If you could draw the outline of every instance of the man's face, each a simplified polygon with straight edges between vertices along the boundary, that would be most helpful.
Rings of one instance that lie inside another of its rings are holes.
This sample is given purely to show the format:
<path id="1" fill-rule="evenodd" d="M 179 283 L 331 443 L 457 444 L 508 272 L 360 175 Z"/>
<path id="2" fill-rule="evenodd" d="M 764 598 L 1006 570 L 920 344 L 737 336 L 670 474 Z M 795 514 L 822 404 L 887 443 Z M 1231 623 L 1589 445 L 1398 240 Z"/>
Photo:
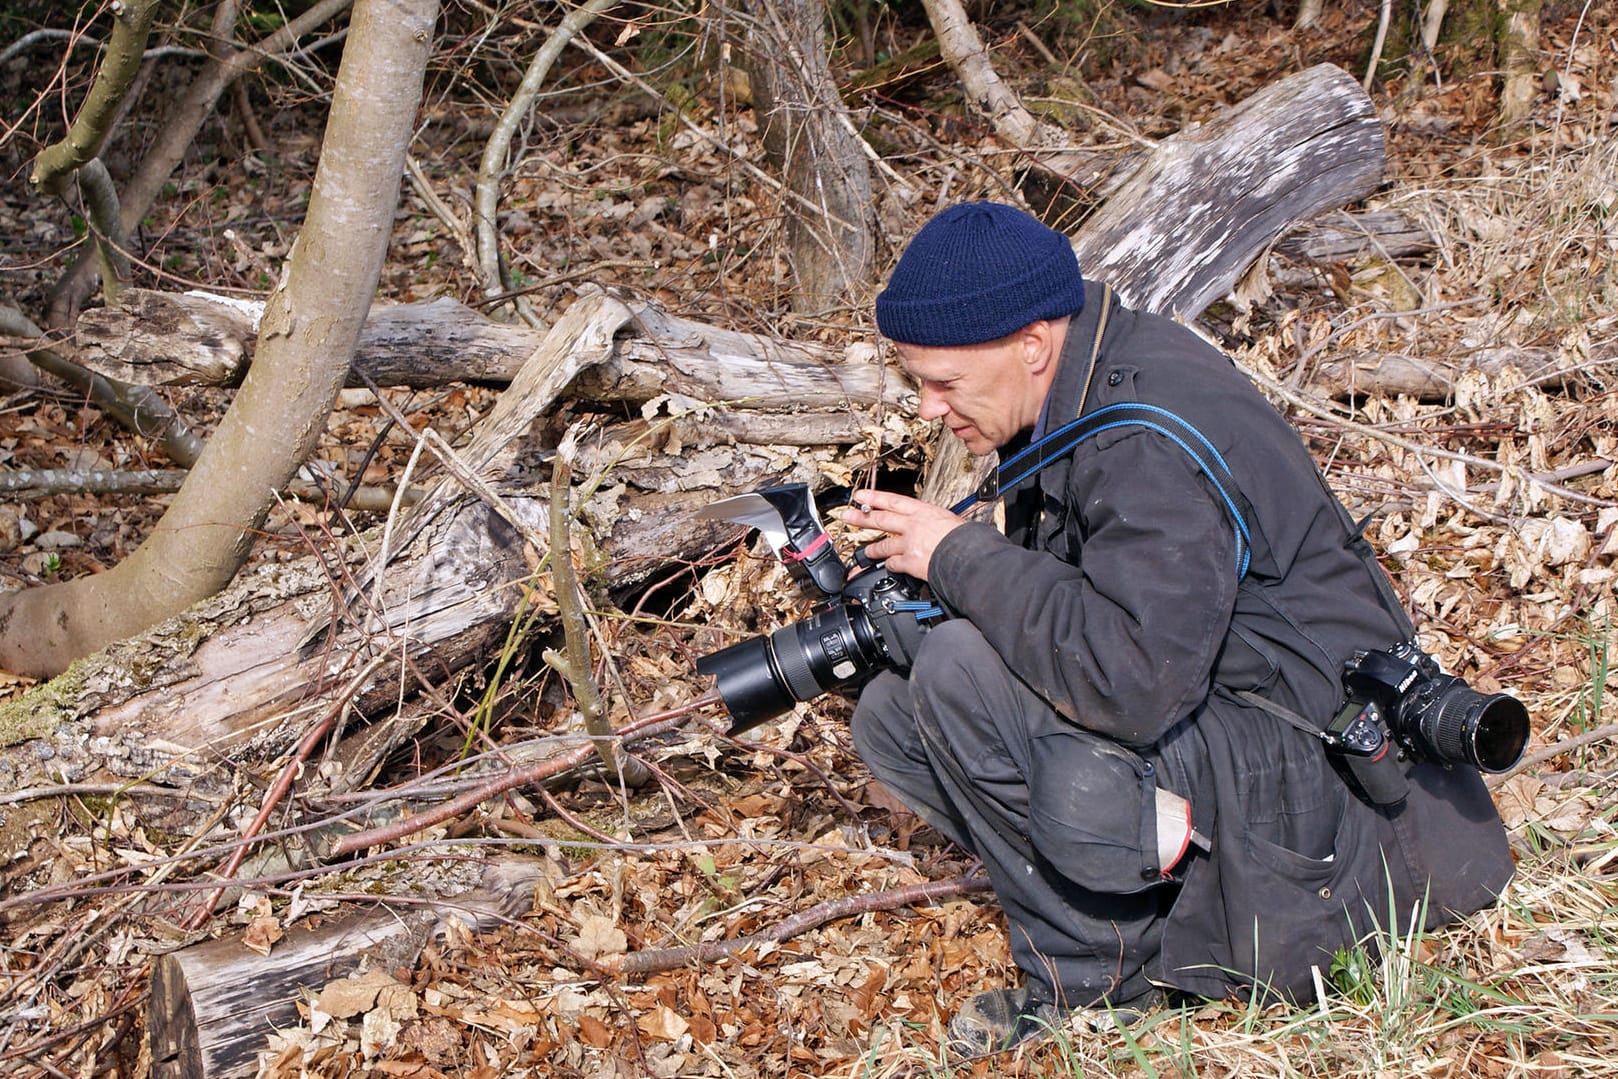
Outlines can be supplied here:
<path id="1" fill-rule="evenodd" d="M 1038 376 L 1045 367 L 1033 350 L 1040 349 L 1043 339 L 1030 328 L 998 340 L 969 346 L 939 347 L 899 344 L 895 346 L 902 367 L 918 386 L 920 401 L 918 416 L 927 421 L 938 419 L 975 454 L 984 455 L 1004 445 L 1019 432 L 1036 424 L 1048 384 Z"/>

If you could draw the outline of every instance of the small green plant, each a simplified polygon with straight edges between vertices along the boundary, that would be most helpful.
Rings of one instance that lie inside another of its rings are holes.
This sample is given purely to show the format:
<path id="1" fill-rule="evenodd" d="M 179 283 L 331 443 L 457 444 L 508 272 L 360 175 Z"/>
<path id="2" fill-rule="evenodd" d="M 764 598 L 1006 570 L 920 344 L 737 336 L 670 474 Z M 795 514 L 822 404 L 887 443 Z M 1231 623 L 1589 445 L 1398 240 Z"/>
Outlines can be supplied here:
<path id="1" fill-rule="evenodd" d="M 1329 968 L 1328 979 L 1333 989 L 1347 999 L 1362 1006 L 1371 1005 L 1377 994 L 1378 964 L 1362 945 L 1357 944 L 1352 947 L 1337 949 Z"/>

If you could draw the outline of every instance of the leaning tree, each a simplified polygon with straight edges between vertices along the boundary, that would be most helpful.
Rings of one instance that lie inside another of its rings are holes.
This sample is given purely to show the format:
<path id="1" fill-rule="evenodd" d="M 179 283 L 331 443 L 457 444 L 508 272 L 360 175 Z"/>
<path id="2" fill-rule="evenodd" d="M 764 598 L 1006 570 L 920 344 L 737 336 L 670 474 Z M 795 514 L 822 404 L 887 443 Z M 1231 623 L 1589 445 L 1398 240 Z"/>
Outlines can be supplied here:
<path id="1" fill-rule="evenodd" d="M 412 133 L 438 7 L 429 0 L 372 0 L 355 5 L 308 210 L 281 280 L 268 297 L 255 362 L 229 410 L 158 525 L 139 547 L 109 572 L 0 595 L 0 668 L 31 675 L 54 675 L 72 661 L 159 621 L 218 591 L 234 577 L 277 495 L 315 445 L 343 381 L 388 248 L 405 155 Z M 62 164 L 54 146 L 42 154 L 36 176 L 55 177 Z M 66 158 L 69 164 L 94 160 L 95 143 Z"/>

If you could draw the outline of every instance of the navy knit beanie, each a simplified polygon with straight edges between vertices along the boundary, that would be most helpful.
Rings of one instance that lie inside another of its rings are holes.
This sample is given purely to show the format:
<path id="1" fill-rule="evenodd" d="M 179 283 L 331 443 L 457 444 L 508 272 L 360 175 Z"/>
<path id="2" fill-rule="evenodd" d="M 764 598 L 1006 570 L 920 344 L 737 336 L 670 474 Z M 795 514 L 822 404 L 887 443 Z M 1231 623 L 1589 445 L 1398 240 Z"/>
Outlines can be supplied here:
<path id="1" fill-rule="evenodd" d="M 1084 296 L 1082 277 L 1069 239 L 1020 209 L 990 201 L 959 204 L 937 214 L 918 232 L 900 258 L 885 288 L 876 298 L 875 311 L 880 334 L 896 342 L 924 346 L 949 347 L 981 343 L 1005 337 L 1038 320 L 1063 318 L 1083 308 Z"/>

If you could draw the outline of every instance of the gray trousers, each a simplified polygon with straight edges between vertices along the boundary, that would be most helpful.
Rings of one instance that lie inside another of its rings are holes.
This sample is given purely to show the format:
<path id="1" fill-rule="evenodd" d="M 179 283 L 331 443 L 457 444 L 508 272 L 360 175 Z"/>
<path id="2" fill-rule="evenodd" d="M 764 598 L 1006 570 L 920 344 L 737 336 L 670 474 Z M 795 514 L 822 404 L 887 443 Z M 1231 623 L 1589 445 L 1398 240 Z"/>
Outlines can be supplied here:
<path id="1" fill-rule="evenodd" d="M 1011 951 L 1039 998 L 1074 1008 L 1131 1001 L 1152 989 L 1163 922 L 1178 886 L 1156 871 L 1154 793 L 1158 782 L 1198 803 L 1191 786 L 1202 786 L 1186 763 L 1195 737 L 1190 722 L 1182 723 L 1150 751 L 1136 752 L 1065 720 L 1017 679 L 973 625 L 950 619 L 928 632 L 908 678 L 884 671 L 861 692 L 852 723 L 856 748 L 876 778 L 942 834 L 981 859 L 1008 920 Z"/>

